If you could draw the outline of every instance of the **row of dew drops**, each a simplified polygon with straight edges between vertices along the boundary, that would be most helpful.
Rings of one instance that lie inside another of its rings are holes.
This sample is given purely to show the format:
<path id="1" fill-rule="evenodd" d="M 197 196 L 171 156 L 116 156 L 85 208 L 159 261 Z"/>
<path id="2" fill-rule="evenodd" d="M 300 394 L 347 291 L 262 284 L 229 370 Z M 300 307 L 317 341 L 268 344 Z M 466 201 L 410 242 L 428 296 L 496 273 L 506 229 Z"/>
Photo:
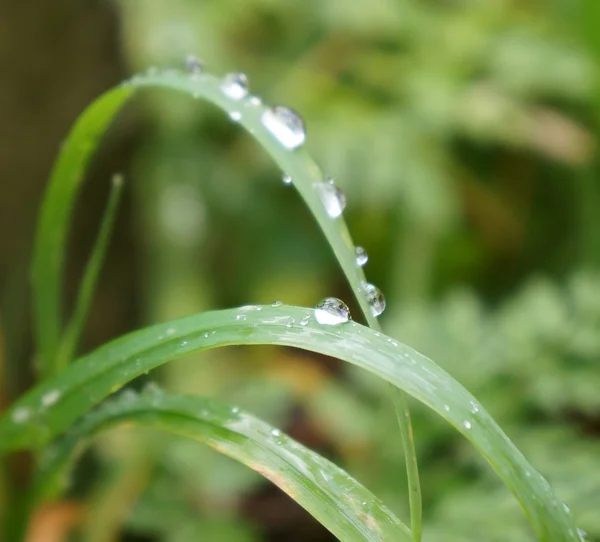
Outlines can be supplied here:
<path id="1" fill-rule="evenodd" d="M 284 106 L 273 106 L 265 109 L 261 116 L 261 122 L 268 132 L 284 147 L 290 150 L 299 148 L 306 142 L 306 131 L 304 122 L 298 113 L 292 109 Z M 340 218 L 346 206 L 346 197 L 330 176 L 323 181 L 315 184 L 315 188 L 328 216 L 332 219 Z M 314 316 L 318 323 L 326 325 L 337 325 L 347 322 L 351 319 L 349 310 L 345 303 L 336 298 L 328 297 L 320 302 L 315 309 Z M 229 73 L 223 77 L 220 88 L 226 96 L 235 101 L 247 100 L 248 104 L 257 106 L 262 104 L 261 98 L 249 95 L 248 77 L 242 73 Z M 364 281 L 363 290 L 367 297 L 372 315 L 377 317 L 384 311 L 386 304 L 385 298 L 379 288 Z M 191 77 L 196 78 L 204 74 L 204 64 L 193 55 L 186 57 L 186 67 Z M 358 267 L 363 267 L 368 261 L 368 254 L 361 246 L 355 248 L 355 262 Z M 292 176 L 286 173 L 282 178 L 284 185 L 290 185 L 294 182 Z M 241 112 L 234 111 L 230 113 L 231 120 L 238 122 L 241 118 Z"/>

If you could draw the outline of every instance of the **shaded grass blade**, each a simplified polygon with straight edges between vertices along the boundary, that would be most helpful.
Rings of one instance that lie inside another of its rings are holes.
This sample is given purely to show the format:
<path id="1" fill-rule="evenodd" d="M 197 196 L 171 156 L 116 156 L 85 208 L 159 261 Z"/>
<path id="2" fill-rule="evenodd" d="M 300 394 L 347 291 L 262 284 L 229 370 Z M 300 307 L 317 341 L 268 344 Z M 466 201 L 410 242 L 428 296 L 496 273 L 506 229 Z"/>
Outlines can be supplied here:
<path id="1" fill-rule="evenodd" d="M 85 270 L 78 294 L 74 311 L 61 339 L 56 366 L 57 372 L 63 369 L 74 357 L 83 328 L 92 303 L 97 284 L 113 230 L 122 193 L 123 185 L 123 179 L 121 175 L 115 175 L 112 180 L 110 193 L 98 235 Z"/>
<path id="2" fill-rule="evenodd" d="M 107 92 L 87 108 L 79 118 L 68 138 L 53 170 L 48 191 L 43 204 L 37 232 L 33 268 L 35 325 L 38 344 L 38 358 L 43 377 L 55 374 L 64 364 L 64 356 L 58 354 L 61 331 L 61 279 L 68 226 L 75 199 L 82 181 L 85 168 L 99 142 L 99 138 L 136 88 L 149 87 L 161 87 L 183 92 L 195 98 L 203 98 L 229 113 L 236 112 L 240 118 L 239 123 L 255 138 L 286 174 L 290 175 L 296 187 L 318 223 L 343 270 L 370 327 L 379 331 L 379 323 L 371 312 L 364 286 L 365 278 L 362 268 L 355 262 L 355 248 L 345 223 L 341 216 L 334 220 L 325 211 L 317 185 L 324 180 L 324 174 L 303 148 L 291 152 L 274 139 L 261 123 L 261 116 L 266 108 L 250 99 L 234 100 L 222 92 L 220 80 L 208 74 L 190 76 L 174 71 L 154 75 L 136 76 L 122 86 Z M 421 532 L 421 492 L 409 410 L 405 397 L 396 397 L 394 402 L 402 438 L 408 475 L 411 512 L 414 533 Z M 394 389 L 393 394 L 402 393 Z"/>
<path id="3" fill-rule="evenodd" d="M 0 421 L 0 451 L 39 447 L 66 429 L 79 417 L 130 380 L 168 361 L 205 349 L 229 345 L 273 344 L 296 347 L 341 359 L 367 370 L 403 390 L 434 410 L 467 438 L 488 462 L 518 499 L 540 539 L 546 541 L 579 541 L 572 516 L 552 491 L 546 480 L 536 472 L 475 398 L 448 374 L 426 357 L 389 337 L 354 322 L 338 326 L 321 326 L 312 319 L 306 326 L 299 325 L 303 318 L 311 316 L 312 310 L 282 305 L 278 307 L 260 306 L 209 312 L 144 329 L 109 343 L 71 365 L 60 375 L 40 384 L 17 402 Z M 290 318 L 294 319 L 294 324 L 289 328 Z"/>
<path id="4" fill-rule="evenodd" d="M 47 452 L 50 462 L 40 473 L 34 487 L 34 498 L 36 502 L 55 497 L 75 452 L 80 451 L 83 443 L 99 432 L 121 424 L 135 424 L 159 429 L 196 439 L 248 466 L 278 486 L 341 540 L 358 542 L 388 540 L 411 541 L 410 531 L 371 493 L 338 467 L 267 424 L 248 414 L 210 399 L 192 396 L 172 395 L 154 391 L 135 396 L 126 393 L 89 414 L 64 437 L 50 447 Z"/>

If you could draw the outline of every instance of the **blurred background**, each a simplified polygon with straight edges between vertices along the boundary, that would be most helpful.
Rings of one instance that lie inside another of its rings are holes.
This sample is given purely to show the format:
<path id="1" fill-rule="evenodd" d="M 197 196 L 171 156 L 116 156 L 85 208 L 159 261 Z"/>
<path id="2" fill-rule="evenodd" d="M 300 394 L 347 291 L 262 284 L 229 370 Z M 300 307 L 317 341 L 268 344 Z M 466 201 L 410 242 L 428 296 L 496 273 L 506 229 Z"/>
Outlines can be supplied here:
<path id="1" fill-rule="evenodd" d="M 570 507 L 589 540 L 600 540 L 600 173 L 598 157 L 600 5 L 596 0 L 124 0 L 56 0 L 49 2 L 6 0 L 0 3 L 0 337 L 4 406 L 32 383 L 28 269 L 35 217 L 51 165 L 72 122 L 92 99 L 127 76 L 150 68 L 181 68 L 186 54 L 197 54 L 212 73 L 246 72 L 253 91 L 269 103 L 284 103 L 303 113 L 308 129 L 307 148 L 349 197 L 345 217 L 356 242 L 369 252 L 366 276 L 386 292 L 388 308 L 380 319 L 386 332 L 428 355 L 475 394 Z M 166 92 L 144 93 L 119 119 L 96 158 L 74 222 L 66 290 L 71 302 L 99 223 L 112 172 L 123 171 L 127 180 L 126 196 L 82 349 L 86 351 L 134 328 L 209 309 L 275 301 L 310 306 L 329 294 L 351 302 L 351 294 L 321 234 L 293 188 L 282 185 L 281 174 L 248 135 L 209 105 Z M 84 542 L 135 541 L 325 541 L 333 538 L 285 495 L 251 471 L 198 444 L 151 432 L 123 428 L 101 437 L 79 463 L 66 499 L 37 518 L 47 538 L 32 536 L 31 542 L 63 540 L 72 525 Z M 405 519 L 408 509 L 401 443 L 385 385 L 339 362 L 287 348 L 224 348 L 170 364 L 144 378 L 171 390 L 215 396 L 252 411 L 341 465 Z M 413 412 L 424 494 L 426 542 L 535 540 L 514 498 L 468 443 L 440 419 L 415 402 Z"/>

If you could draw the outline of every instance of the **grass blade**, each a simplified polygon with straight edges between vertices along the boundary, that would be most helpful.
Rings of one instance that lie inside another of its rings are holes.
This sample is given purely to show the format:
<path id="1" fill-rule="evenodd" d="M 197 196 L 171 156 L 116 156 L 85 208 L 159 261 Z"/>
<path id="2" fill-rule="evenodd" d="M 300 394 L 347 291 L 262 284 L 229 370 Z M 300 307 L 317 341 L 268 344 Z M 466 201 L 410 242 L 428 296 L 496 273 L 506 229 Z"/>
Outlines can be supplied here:
<path id="1" fill-rule="evenodd" d="M 101 431 L 117 425 L 133 423 L 171 432 L 201 441 L 253 469 L 277 485 L 341 540 L 361 542 L 386 540 L 411 541 L 410 531 L 371 493 L 338 467 L 265 423 L 246 413 L 206 398 L 167 394 L 155 391 L 136 396 L 126 393 L 87 416 L 64 437 L 49 448 L 48 455 L 52 459 L 41 472 L 36 482 L 33 497 L 37 502 L 54 497 L 76 450 L 80 451 L 82 443 Z"/>
<path id="2" fill-rule="evenodd" d="M 16 402 L 0 422 L 0 451 L 41 446 L 66 429 L 79 417 L 130 380 L 168 361 L 200 350 L 229 345 L 270 344 L 292 346 L 341 359 L 367 370 L 403 390 L 435 411 L 471 441 L 518 499 L 540 539 L 544 541 L 578 541 L 572 516 L 552 491 L 546 480 L 536 472 L 475 398 L 457 382 L 433 362 L 412 349 L 375 331 L 353 322 L 338 326 L 323 326 L 311 319 L 307 326 L 300 325 L 301 320 L 312 315 L 311 309 L 283 306 L 248 307 L 205 313 L 144 329 L 109 343 L 71 365 L 60 375 L 42 383 Z"/>
<path id="3" fill-rule="evenodd" d="M 81 336 L 87 315 L 91 306 L 98 281 L 116 219 L 117 212 L 121 198 L 123 185 L 123 179 L 121 175 L 115 175 L 112 180 L 108 202 L 102 220 L 101 226 L 84 273 L 78 294 L 74 311 L 61 339 L 56 366 L 56 372 L 60 371 L 74 358 L 78 342 Z"/>
<path id="4" fill-rule="evenodd" d="M 137 88 L 160 87 L 183 92 L 195 98 L 203 98 L 230 114 L 235 112 L 240 124 L 249 132 L 291 178 L 319 225 L 335 255 L 356 297 L 368 323 L 375 331 L 381 328 L 372 313 L 364 287 L 365 277 L 362 268 L 355 262 L 355 248 L 343 218 L 332 219 L 326 212 L 317 186 L 324 180 L 324 175 L 305 149 L 301 148 L 291 152 L 280 144 L 262 124 L 261 119 L 266 107 L 250 99 L 236 100 L 222 91 L 221 80 L 208 74 L 192 76 L 174 71 L 164 73 L 136 76 L 124 85 L 107 92 L 87 108 L 79 118 L 67 140 L 52 173 L 49 188 L 42 209 L 36 237 L 35 255 L 33 267 L 36 326 L 41 374 L 47 376 L 55 374 L 63 363 L 57 353 L 60 334 L 61 302 L 61 280 L 67 232 L 71 213 L 85 168 L 101 136 L 115 115 Z M 420 524 L 412 526 L 415 533 L 420 533 L 421 503 L 420 490 L 409 410 L 406 401 L 400 397 L 394 401 L 401 432 L 408 474 L 411 509 L 412 518 Z"/>

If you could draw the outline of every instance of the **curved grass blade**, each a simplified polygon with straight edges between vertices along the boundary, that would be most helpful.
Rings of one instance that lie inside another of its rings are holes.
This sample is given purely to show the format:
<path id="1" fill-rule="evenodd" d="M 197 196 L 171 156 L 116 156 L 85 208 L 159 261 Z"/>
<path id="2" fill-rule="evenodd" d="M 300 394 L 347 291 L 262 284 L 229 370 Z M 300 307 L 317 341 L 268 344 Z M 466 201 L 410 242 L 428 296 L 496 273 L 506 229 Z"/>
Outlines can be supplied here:
<path id="1" fill-rule="evenodd" d="M 372 313 L 364 287 L 365 279 L 363 269 L 355 262 L 355 247 L 342 217 L 332 219 L 326 212 L 318 187 L 324 179 L 323 173 L 303 148 L 291 152 L 282 146 L 262 124 L 261 117 L 266 108 L 249 97 L 241 100 L 233 99 L 221 90 L 221 80 L 209 74 L 187 74 L 171 71 L 162 73 L 136 76 L 122 86 L 107 92 L 87 108 L 77 121 L 64 146 L 52 173 L 49 186 L 42 208 L 36 236 L 33 267 L 34 309 L 39 365 L 43 377 L 56 374 L 62 365 L 62 357 L 57 355 L 61 331 L 61 281 L 67 233 L 75 198 L 83 179 L 83 173 L 101 137 L 113 118 L 137 88 L 148 87 L 160 87 L 183 92 L 195 98 L 203 98 L 230 114 L 235 112 L 240 124 L 251 134 L 283 170 L 290 177 L 318 223 L 343 270 L 370 327 L 380 331 L 379 323 Z M 412 526 L 416 542 L 420 541 L 421 523 L 421 495 L 415 448 L 408 406 L 400 391 L 393 390 L 395 407 L 402 437 L 408 476 Z"/>
<path id="2" fill-rule="evenodd" d="M 41 471 L 34 485 L 33 500 L 38 503 L 54 496 L 64 477 L 75 452 L 80 450 L 84 442 L 99 432 L 121 424 L 133 424 L 152 427 L 192 438 L 205 443 L 220 452 L 248 466 L 278 486 L 341 540 L 358 542 L 367 541 L 395 540 L 408 542 L 412 539 L 410 531 L 371 493 L 338 467 L 267 424 L 248 414 L 210 399 L 193 396 L 171 395 L 157 391 L 134 395 L 128 390 L 117 399 L 108 402 L 99 409 L 89 414 L 66 435 L 48 449 L 49 462 Z"/>
<path id="3" fill-rule="evenodd" d="M 338 358 L 358 366 L 386 380 L 431 408 L 451 424 L 472 443 L 516 496 L 540 539 L 544 541 L 579 541 L 572 516 L 552 491 L 546 480 L 536 472 L 475 398 L 449 375 L 429 359 L 410 348 L 377 332 L 353 322 L 337 326 L 321 326 L 312 319 L 305 325 L 303 319 L 312 315 L 312 310 L 282 305 L 277 307 L 257 306 L 204 313 L 144 329 L 109 343 L 71 365 L 60 375 L 42 383 L 16 402 L 0 422 L 0 451 L 31 447 L 39 447 L 64 430 L 79 417 L 130 380 L 170 360 L 213 347 L 232 345 L 270 344 L 291 346 Z"/>
<path id="4" fill-rule="evenodd" d="M 111 182 L 111 189 L 99 232 L 84 273 L 77 297 L 75 309 L 61 339 L 56 366 L 58 372 L 62 370 L 74 357 L 76 350 L 93 298 L 98 280 L 114 226 L 123 188 L 123 176 L 115 175 Z"/>

